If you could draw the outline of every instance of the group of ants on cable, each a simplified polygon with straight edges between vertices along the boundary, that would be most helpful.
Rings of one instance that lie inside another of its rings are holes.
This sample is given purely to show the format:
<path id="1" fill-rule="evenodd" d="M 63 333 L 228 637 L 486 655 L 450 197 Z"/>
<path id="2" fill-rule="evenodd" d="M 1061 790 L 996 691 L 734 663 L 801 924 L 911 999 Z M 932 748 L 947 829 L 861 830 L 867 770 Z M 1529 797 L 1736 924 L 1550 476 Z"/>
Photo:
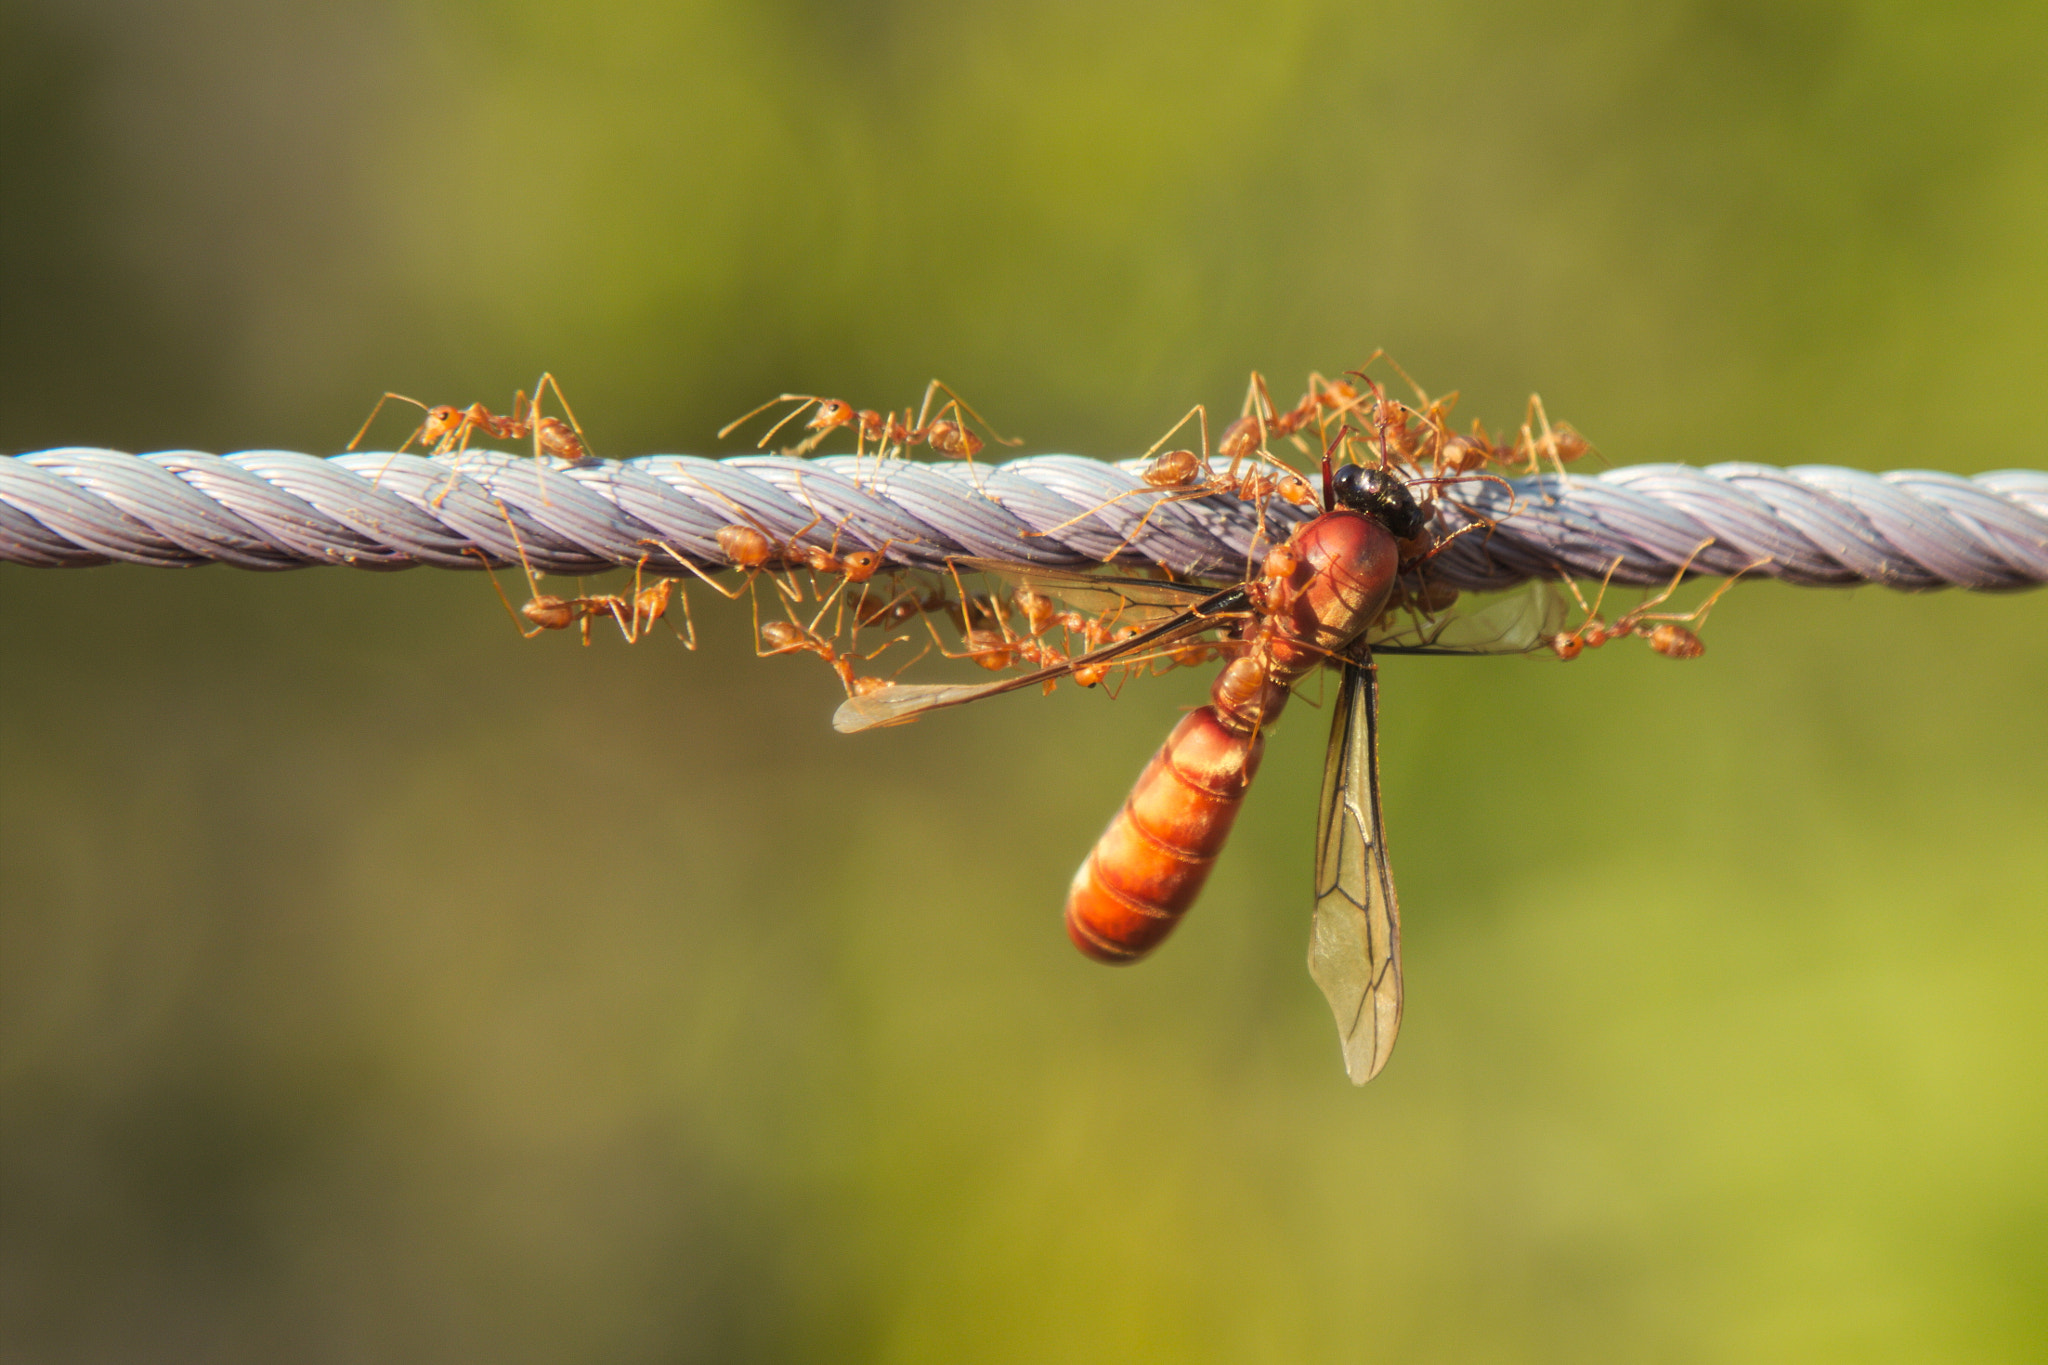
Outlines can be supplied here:
<path id="1" fill-rule="evenodd" d="M 736 516 L 714 539 L 740 583 L 728 587 L 676 548 L 653 541 L 643 570 L 694 575 L 727 597 L 753 600 L 758 655 L 815 654 L 833 668 L 848 696 L 833 720 L 842 732 L 906 723 L 927 712 L 1068 678 L 1083 687 L 1223 659 L 1207 703 L 1178 722 L 1075 876 L 1066 905 L 1066 929 L 1080 951 L 1105 963 L 1133 962 L 1160 944 L 1200 893 L 1257 769 L 1268 732 L 1299 684 L 1328 664 L 1342 673 L 1319 807 L 1310 970 L 1334 1010 L 1349 1076 L 1362 1085 L 1387 1062 L 1402 1014 L 1398 911 L 1385 849 L 1377 787 L 1375 653 L 1524 653 L 1545 648 L 1566 661 L 1616 638 L 1639 637 L 1668 658 L 1696 658 L 1704 649 L 1694 630 L 1734 578 L 1688 612 L 1658 611 L 1711 540 L 1695 548 L 1669 586 L 1609 623 L 1589 604 L 1565 575 L 1583 619 L 1564 630 L 1566 609 L 1550 584 L 1463 618 L 1450 613 L 1458 592 L 1427 577 L 1427 562 L 1453 538 L 1492 526 L 1476 514 L 1449 537 L 1432 530 L 1438 508 L 1464 480 L 1499 480 L 1503 468 L 1561 466 L 1590 449 L 1570 426 L 1552 426 L 1534 395 L 1516 441 L 1498 445 L 1478 422 L 1459 434 L 1447 422 L 1456 394 L 1398 402 L 1360 368 L 1335 381 L 1313 374 L 1300 401 L 1282 410 L 1255 373 L 1239 416 L 1224 428 L 1211 461 L 1206 412 L 1198 404 L 1143 456 L 1142 482 L 1051 530 L 1100 515 L 1127 497 L 1151 499 L 1117 550 L 1132 544 L 1161 505 L 1194 498 L 1239 497 L 1258 508 L 1259 528 L 1246 578 L 1226 587 L 973 559 L 950 559 L 943 574 L 888 567 L 885 545 L 841 553 L 839 527 L 825 546 L 808 539 L 823 515 L 785 540 L 712 488 Z M 786 453 L 806 456 L 841 429 L 884 462 L 921 445 L 946 458 L 970 460 L 986 446 L 969 419 L 1006 444 L 980 415 L 935 379 L 916 414 L 860 410 L 839 399 L 785 393 L 722 429 L 721 437 L 776 406 L 793 405 L 758 443 L 762 449 L 806 411 L 805 437 Z M 473 436 L 533 442 L 535 456 L 594 462 L 553 377 L 543 374 L 530 404 L 521 392 L 508 418 L 483 407 L 424 406 L 426 419 L 410 437 L 436 455 L 464 449 Z M 524 636 L 611 620 L 634 642 L 682 597 L 688 647 L 695 648 L 687 598 L 672 575 L 628 592 L 564 597 L 542 593 L 528 564 L 530 598 L 513 618 Z M 980 683 L 904 683 L 902 671 L 934 651 L 1006 676 Z M 1314 512 L 1275 543 L 1265 538 L 1265 511 L 1273 499 Z M 916 621 L 930 640 L 889 678 L 861 671 L 891 648 L 911 644 Z M 1270 450 L 1276 438 L 1320 459 L 1320 489 Z M 1203 450 L 1161 449 L 1192 420 L 1198 424 Z M 757 583 L 770 582 L 783 617 L 761 623 Z M 567 420 L 539 413 L 542 390 L 553 390 Z M 960 646 L 948 645 L 933 620 L 947 620 Z M 883 633 L 883 643 L 864 649 L 862 631 Z M 1001 585 L 969 592 L 974 577 Z"/>

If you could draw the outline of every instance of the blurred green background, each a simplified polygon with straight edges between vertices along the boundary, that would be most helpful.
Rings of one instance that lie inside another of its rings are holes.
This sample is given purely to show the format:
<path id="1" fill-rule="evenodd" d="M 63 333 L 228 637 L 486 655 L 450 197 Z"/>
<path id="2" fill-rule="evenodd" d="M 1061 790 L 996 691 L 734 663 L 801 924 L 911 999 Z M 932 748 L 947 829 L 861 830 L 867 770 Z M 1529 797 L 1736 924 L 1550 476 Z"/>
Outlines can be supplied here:
<path id="1" fill-rule="evenodd" d="M 854 739 L 828 730 L 837 685 L 813 660 L 755 660 L 742 614 L 696 595 L 704 647 L 517 638 L 479 575 L 0 570 L 0 1358 L 28 1361 L 2040 1360 L 2048 1336 L 2048 598 L 1740 588 L 1719 607 L 1695 665 L 1616 647 L 1578 662 L 1392 660 L 1383 671 L 1385 799 L 1407 925 L 1408 1022 L 1387 1074 L 1354 1092 L 1303 960 L 1322 717 L 1288 722 L 1205 901 L 1156 960 L 1120 973 L 1083 961 L 1058 928 L 1066 878 L 1200 678 L 997 703 Z M 338 450 L 382 389 L 496 405 L 551 368 L 602 455 L 717 451 L 716 427 L 785 387 L 901 406 L 937 373 L 1034 449 L 1129 454 L 1197 400 L 1231 408 L 1255 366 L 1283 396 L 1382 347 L 1497 426 L 1535 389 L 1616 463 L 1727 458 L 1959 470 L 2048 465 L 2040 414 L 2048 330 L 2048 23 L 2037 4 L 922 4 L 14 2 L 0 6 L 0 444 Z"/>

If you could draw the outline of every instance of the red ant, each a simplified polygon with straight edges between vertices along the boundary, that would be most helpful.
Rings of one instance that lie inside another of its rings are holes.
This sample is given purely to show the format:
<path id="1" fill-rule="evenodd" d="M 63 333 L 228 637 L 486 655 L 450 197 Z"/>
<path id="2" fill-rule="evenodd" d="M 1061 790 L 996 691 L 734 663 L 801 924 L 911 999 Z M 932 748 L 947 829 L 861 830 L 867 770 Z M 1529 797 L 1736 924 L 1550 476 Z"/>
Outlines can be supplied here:
<path id="1" fill-rule="evenodd" d="M 635 643 L 657 621 L 666 616 L 671 596 L 678 591 L 675 580 L 664 578 L 651 587 L 641 589 L 637 583 L 632 595 L 610 594 L 564 598 L 543 594 L 535 595 L 519 610 L 536 628 L 520 631 L 527 639 L 543 630 L 559 630 L 580 622 L 584 645 L 591 644 L 589 629 L 591 619 L 610 614 L 628 643 Z M 689 621 L 687 596 L 683 596 L 688 634 L 677 633 L 687 648 L 695 650 L 694 626 Z"/>
<path id="2" fill-rule="evenodd" d="M 1610 641 L 1633 636 L 1645 639 L 1653 651 L 1671 659 L 1695 659 L 1704 653 L 1704 644 L 1686 622 L 1701 626 L 1717 601 L 1745 574 L 1769 562 L 1769 556 L 1758 559 L 1735 574 L 1689 613 L 1667 613 L 1651 611 L 1668 599 L 1683 580 L 1697 556 L 1715 542 L 1709 536 L 1688 555 L 1664 590 L 1630 610 L 1610 625 L 1599 617 L 1598 609 L 1621 558 L 1612 563 L 1590 608 L 1569 574 L 1564 579 L 1586 616 L 1581 625 L 1571 632 L 1554 635 L 1545 643 L 1560 660 L 1570 661 L 1589 648 L 1597 648 Z"/>
<path id="3" fill-rule="evenodd" d="M 860 675 L 855 670 L 856 663 L 871 660 L 896 640 L 891 640 L 870 654 L 858 655 L 852 649 L 841 651 L 814 630 L 787 620 L 775 620 L 758 627 L 759 636 L 769 647 L 756 649 L 757 658 L 805 651 L 816 654 L 834 669 L 849 697 L 866 696 L 891 684 L 891 679 Z"/>
<path id="4" fill-rule="evenodd" d="M 863 625 L 880 624 L 907 606 L 911 615 L 922 608 L 902 593 L 877 608 L 869 606 L 867 585 L 886 564 L 886 542 L 882 550 L 857 550 L 841 554 L 838 549 L 839 531 L 835 530 L 830 548 L 804 544 L 801 539 L 823 516 L 818 515 L 786 543 L 778 544 L 757 525 L 733 524 L 720 528 L 715 537 L 722 553 L 733 566 L 746 572 L 749 580 L 772 565 L 779 565 L 786 577 L 773 580 L 781 594 L 792 603 L 803 601 L 801 590 L 793 578 L 795 568 L 807 569 L 812 576 L 812 595 L 820 604 L 819 617 L 837 600 L 842 605 L 833 635 L 843 628 L 846 605 L 843 595 L 849 585 L 861 588 L 852 605 L 856 631 Z M 818 574 L 834 575 L 840 580 L 829 593 L 822 592 L 817 583 Z M 737 598 L 740 588 L 728 592 L 714 582 L 713 586 L 730 598 Z"/>
<path id="5" fill-rule="evenodd" d="M 409 396 L 386 391 L 345 449 L 355 450 L 386 403 L 394 398 L 421 408 L 427 417 L 400 446 L 393 456 L 417 440 L 430 456 L 466 451 L 472 433 L 479 432 L 498 440 L 532 439 L 537 469 L 544 456 L 556 456 L 574 467 L 584 467 L 601 462 L 589 453 L 576 419 L 552 374 L 544 372 L 536 382 L 533 404 L 529 405 L 523 390 L 517 391 L 512 416 L 498 416 L 479 402 L 465 409 L 447 405 L 429 406 Z M 539 402 L 546 389 L 552 389 L 568 418 L 566 422 L 539 412 Z M 457 483 L 458 473 L 451 468 L 447 483 L 433 496 L 433 505 L 438 507 Z"/>
<path id="6" fill-rule="evenodd" d="M 511 416 L 495 415 L 479 401 L 464 409 L 449 405 L 430 406 L 408 396 L 386 391 L 346 449 L 355 450 L 387 401 L 395 399 L 421 408 L 427 417 L 399 448 L 400 452 L 416 440 L 433 455 L 465 450 L 473 432 L 498 440 L 533 439 L 536 458 L 550 454 L 578 467 L 599 462 L 589 452 L 576 419 L 552 374 L 544 372 L 536 382 L 534 398 L 530 406 L 523 390 L 517 391 Z M 539 402 L 545 390 L 552 390 L 568 418 L 566 422 L 539 412 Z"/>
<path id="7" fill-rule="evenodd" d="M 1238 462 L 1264 453 L 1268 437 L 1296 438 L 1313 422 L 1319 426 L 1333 416 L 1340 419 L 1363 401 L 1364 395 L 1349 382 L 1327 380 L 1318 373 L 1311 372 L 1304 395 L 1291 409 L 1279 410 L 1262 375 L 1253 370 L 1240 416 L 1226 427 L 1217 444 L 1218 455 L 1231 460 L 1233 473 Z"/>
<path id="8" fill-rule="evenodd" d="M 1455 391 L 1433 400 L 1398 363 L 1380 353 L 1373 358 L 1382 359 L 1412 388 L 1419 408 L 1389 399 L 1381 388 L 1360 369 L 1349 374 L 1371 389 L 1374 407 L 1372 418 L 1374 441 L 1385 461 L 1399 461 L 1420 472 L 1426 465 L 1436 476 L 1453 478 L 1493 467 L 1507 469 L 1526 461 L 1526 473 L 1538 474 L 1545 460 L 1562 475 L 1564 465 L 1591 452 L 1591 444 L 1568 423 L 1551 424 L 1539 394 L 1530 395 L 1516 441 L 1510 446 L 1496 443 L 1476 418 L 1467 434 L 1451 433 L 1447 420 L 1460 395 Z"/>
<path id="9" fill-rule="evenodd" d="M 499 511 L 511 533 L 531 594 L 516 614 L 486 557 L 476 550 L 507 613 L 523 638 L 532 638 L 543 631 L 580 626 L 583 645 L 591 645 L 590 621 L 609 614 L 629 644 L 637 642 L 656 622 L 666 617 L 672 595 L 681 599 L 687 632 L 675 632 L 688 650 L 697 648 L 687 592 L 667 577 L 650 587 L 641 587 L 646 560 L 636 565 L 632 593 L 565 596 L 542 593 L 509 511 L 499 504 Z M 524 616 L 533 628 L 520 625 L 519 616 Z"/>
<path id="10" fill-rule="evenodd" d="M 871 443 L 882 459 L 921 444 L 948 458 L 971 460 L 986 444 L 965 423 L 970 415 L 1001 445 L 1016 446 L 1021 440 L 1001 437 L 987 420 L 938 379 L 931 380 L 914 420 L 906 407 L 900 419 L 893 411 L 859 410 L 841 399 L 788 393 L 777 396 L 724 427 L 717 434 L 721 439 L 759 414 L 780 403 L 793 402 L 798 405 L 770 428 L 756 446 L 765 449 L 784 426 L 815 405 L 813 414 L 803 429 L 813 433 L 785 453 L 802 456 L 814 449 L 835 430 L 852 426 L 857 438 L 857 453 L 863 454 Z M 938 392 L 945 392 L 948 400 L 933 417 L 931 405 Z"/>
<path id="11" fill-rule="evenodd" d="M 1083 652 L 1091 652 L 1142 628 L 1132 624 L 1115 624 L 1127 604 L 1121 602 L 1098 617 L 1071 610 L 1059 611 L 1050 597 L 1026 584 L 1015 589 L 1012 596 L 1033 638 L 1042 637 L 1050 628 L 1060 628 L 1070 648 L 1077 637 L 1083 644 Z M 1069 674 L 1080 687 L 1094 687 L 1108 675 L 1111 664 L 1078 664 Z M 1064 662 L 1068 654 L 1046 646 L 1041 652 L 1019 651 L 1019 658 L 1047 668 Z M 1209 657 L 1209 646 L 1190 644 L 1156 657 L 1177 662 L 1190 662 Z M 1136 658 L 1119 662 L 1126 664 L 1140 661 Z"/>
<path id="12" fill-rule="evenodd" d="M 837 548 L 844 525 L 835 529 L 829 549 L 803 544 L 803 537 L 823 520 L 823 514 L 813 509 L 813 518 L 785 542 L 776 540 L 747 509 L 717 489 L 698 481 L 705 491 L 729 506 L 742 520 L 719 528 L 713 537 L 728 565 L 744 573 L 745 583 L 729 590 L 712 578 L 691 559 L 662 540 L 649 541 L 730 600 L 751 589 L 756 576 L 776 568 L 785 576 L 772 579 L 783 596 L 793 604 L 805 600 L 793 571 L 803 567 L 813 574 L 813 596 L 818 595 L 816 574 L 836 574 L 842 582 L 822 602 L 837 597 L 848 583 L 864 586 L 886 564 L 887 541 L 880 550 L 859 550 L 841 554 Z"/>
<path id="13" fill-rule="evenodd" d="M 857 642 L 861 627 L 867 623 L 857 605 L 854 626 L 846 649 L 836 647 L 840 626 L 836 626 L 830 639 L 819 634 L 818 625 L 847 582 L 858 581 L 864 586 L 861 605 L 865 605 L 865 584 L 872 571 L 856 580 L 848 577 L 824 599 L 807 626 L 790 619 L 759 623 L 757 604 L 754 612 L 757 637 L 768 645 L 767 649 L 756 647 L 757 657 L 800 652 L 815 653 L 834 669 L 849 697 L 865 696 L 891 684 L 894 679 L 860 675 L 854 665 L 876 658 L 890 646 L 908 639 L 904 636 L 890 637 L 874 650 L 860 655 Z M 924 655 L 922 651 L 897 670 L 899 674 Z"/>
<path id="14" fill-rule="evenodd" d="M 960 653 L 946 649 L 933 630 L 933 640 L 947 658 L 968 658 L 990 671 L 1001 671 L 1014 665 L 1029 664 L 1042 669 L 1065 666 L 1074 655 L 1074 641 L 1079 640 L 1085 653 L 1138 633 L 1144 626 L 1132 623 L 1117 624 L 1130 603 L 1120 600 L 1100 616 L 1059 609 L 1048 595 L 1025 583 L 1013 590 L 1012 601 L 1022 616 L 1025 633 L 1013 631 L 999 601 L 991 595 L 985 603 L 963 594 L 960 631 L 964 648 Z M 1189 642 L 1154 656 L 1127 656 L 1112 663 L 1075 663 L 1066 675 L 1083 688 L 1100 685 L 1113 670 L 1149 660 L 1167 666 L 1214 657 L 1214 647 Z M 1055 627 L 1063 633 L 1065 649 L 1051 643 L 1043 637 Z M 977 619 L 993 624 L 976 624 Z"/>
<path id="15" fill-rule="evenodd" d="M 1257 439 L 1257 429 L 1243 427 L 1241 418 L 1225 434 L 1250 430 L 1254 439 L 1248 447 L 1237 439 L 1229 452 L 1231 464 L 1219 474 L 1210 461 L 1205 407 L 1198 403 L 1139 458 L 1148 461 L 1138 475 L 1145 486 L 1124 491 L 1050 528 L 1026 534 L 1047 537 L 1079 523 L 1128 498 L 1152 492 L 1159 493 L 1134 526 L 1105 558 L 1113 558 L 1138 540 L 1158 509 L 1166 504 L 1228 494 L 1257 505 L 1261 518 L 1253 543 L 1264 540 L 1264 505 L 1276 495 L 1294 506 L 1314 506 L 1315 498 L 1309 481 L 1269 453 Z M 1156 453 L 1192 419 L 1200 422 L 1202 453 L 1180 447 Z M 1239 464 L 1251 459 L 1253 467 L 1239 474 Z"/>
<path id="16" fill-rule="evenodd" d="M 1306 392 L 1291 409 L 1279 409 L 1262 374 L 1253 370 L 1239 417 L 1226 426 L 1216 444 L 1216 456 L 1229 462 L 1220 475 L 1210 462 L 1206 407 L 1197 403 L 1140 458 L 1149 461 L 1139 475 L 1148 487 L 1130 490 L 1041 534 L 1053 534 L 1118 501 L 1155 489 L 1169 492 L 1155 501 L 1115 552 L 1135 542 L 1158 507 L 1167 503 L 1220 495 L 1235 496 L 1260 507 L 1260 521 L 1253 544 L 1264 542 L 1263 509 L 1274 495 L 1297 507 L 1314 508 L 1318 504 L 1310 482 L 1271 453 L 1267 443 L 1270 436 L 1286 437 L 1306 451 L 1299 436 L 1313 423 L 1327 436 L 1327 423 L 1333 418 L 1341 421 L 1368 397 L 1347 380 L 1328 380 L 1318 373 L 1309 375 Z M 1154 456 L 1191 418 L 1199 422 L 1202 450 L 1173 449 Z M 1239 472 L 1248 461 L 1253 468 Z"/>
<path id="17" fill-rule="evenodd" d="M 1514 445 L 1495 444 L 1483 424 L 1475 418 L 1467 435 L 1447 435 L 1442 442 L 1441 458 L 1443 466 L 1462 473 L 1492 464 L 1504 469 L 1525 462 L 1527 474 L 1539 474 L 1545 461 L 1562 477 L 1565 464 L 1579 459 L 1593 450 L 1586 438 L 1567 423 L 1551 424 L 1539 394 L 1531 394 Z"/>
<path id="18" fill-rule="evenodd" d="M 762 569 L 772 562 L 787 567 L 802 566 L 816 573 L 836 574 L 849 583 L 864 584 L 884 565 L 886 556 L 880 551 L 858 550 L 842 555 L 836 551 L 836 535 L 833 549 L 801 544 L 801 538 L 820 518 L 815 519 L 786 544 L 778 545 L 756 526 L 733 524 L 720 528 L 715 537 L 720 549 L 735 566 L 748 569 Z"/>

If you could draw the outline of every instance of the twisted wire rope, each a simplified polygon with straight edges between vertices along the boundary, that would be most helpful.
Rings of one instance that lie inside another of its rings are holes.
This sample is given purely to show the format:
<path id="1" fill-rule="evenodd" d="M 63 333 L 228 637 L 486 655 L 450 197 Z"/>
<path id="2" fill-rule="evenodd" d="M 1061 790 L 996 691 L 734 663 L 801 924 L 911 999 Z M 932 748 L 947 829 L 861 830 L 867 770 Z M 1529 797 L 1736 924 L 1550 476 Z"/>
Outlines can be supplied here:
<path id="1" fill-rule="evenodd" d="M 261 571 L 334 564 L 367 569 L 530 565 L 539 572 L 576 575 L 638 564 L 655 573 L 730 567 L 717 539 L 720 528 L 749 524 L 777 543 L 880 552 L 892 566 L 932 568 L 965 556 L 1048 565 L 1156 564 L 1186 578 L 1241 577 L 1262 533 L 1273 539 L 1313 512 L 1274 500 L 1262 508 L 1232 496 L 1176 497 L 1141 481 L 1142 464 L 1040 454 L 999 464 L 750 455 L 719 459 L 666 454 L 580 465 L 476 448 L 434 456 L 373 451 L 323 458 L 288 451 L 125 453 L 75 446 L 0 458 L 0 563 L 72 568 L 119 561 L 170 568 L 218 562 Z M 1598 473 L 1465 481 L 1443 489 L 1439 532 L 1457 534 L 1429 564 L 1433 577 L 1461 589 L 1492 590 L 1562 573 L 1646 586 L 1678 573 L 1763 575 L 1796 584 L 2011 590 L 2048 583 L 2048 471 L 2007 469 L 1971 477 L 1911 469 L 1878 474 L 1819 464 L 1783 468 L 1736 461 L 1701 467 L 1654 463 Z"/>

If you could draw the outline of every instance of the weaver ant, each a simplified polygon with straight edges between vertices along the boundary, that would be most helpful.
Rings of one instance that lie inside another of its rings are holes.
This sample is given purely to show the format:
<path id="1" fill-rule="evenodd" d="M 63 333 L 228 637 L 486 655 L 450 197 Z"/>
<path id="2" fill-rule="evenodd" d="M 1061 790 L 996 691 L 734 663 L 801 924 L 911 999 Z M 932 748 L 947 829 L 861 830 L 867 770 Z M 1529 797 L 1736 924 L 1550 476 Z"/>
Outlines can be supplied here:
<path id="1" fill-rule="evenodd" d="M 1553 635 L 1545 643 L 1560 660 L 1571 661 L 1588 648 L 1597 648 L 1610 641 L 1632 636 L 1645 639 L 1654 652 L 1673 659 L 1695 659 L 1704 653 L 1704 643 L 1686 623 L 1702 625 L 1714 605 L 1746 573 L 1769 562 L 1769 556 L 1758 559 L 1735 574 L 1688 613 L 1669 613 L 1652 611 L 1668 599 L 1683 580 L 1697 556 L 1714 543 L 1711 536 L 1692 549 L 1666 588 L 1609 624 L 1597 614 L 1614 572 L 1622 562 L 1620 556 L 1610 565 L 1591 607 L 1569 575 L 1563 577 L 1586 617 L 1572 632 Z"/>
<path id="2" fill-rule="evenodd" d="M 1281 410 L 1274 401 L 1263 375 L 1253 370 L 1240 416 L 1227 425 L 1217 443 L 1218 456 L 1230 459 L 1233 473 L 1239 461 L 1265 453 L 1267 439 L 1272 436 L 1290 438 L 1306 452 L 1297 437 L 1313 422 L 1320 426 L 1332 417 L 1341 420 L 1365 399 L 1357 388 L 1344 380 L 1331 381 L 1312 371 L 1307 382 L 1307 390 L 1293 408 Z"/>
<path id="3" fill-rule="evenodd" d="M 717 434 L 720 440 L 756 416 L 783 402 L 798 405 L 773 425 L 756 445 L 764 450 L 784 427 L 808 410 L 816 408 L 803 428 L 811 434 L 784 453 L 800 456 L 810 453 L 834 431 L 851 426 L 857 438 L 857 454 L 864 454 L 871 443 L 881 459 L 922 444 L 946 458 L 970 460 L 985 447 L 985 441 L 966 425 L 971 416 L 1001 445 L 1016 446 L 1021 440 L 1001 437 L 983 417 L 940 380 L 931 379 L 914 420 L 907 407 L 900 418 L 892 411 L 858 410 L 845 400 L 784 392 L 722 428 Z M 948 400 L 933 413 L 932 402 L 941 391 Z"/>
<path id="4" fill-rule="evenodd" d="M 552 374 L 544 372 L 537 381 L 531 405 L 523 389 L 516 392 L 511 416 L 495 415 L 479 401 L 464 409 L 449 405 L 430 406 L 409 396 L 386 391 L 346 449 L 355 450 L 387 401 L 395 399 L 421 408 L 426 418 L 398 449 L 402 451 L 417 440 L 431 455 L 466 449 L 473 432 L 498 440 L 533 440 L 535 457 L 554 456 L 580 467 L 600 462 L 587 449 L 580 426 Z M 538 406 L 546 390 L 552 390 L 568 421 L 542 414 Z"/>
<path id="5" fill-rule="evenodd" d="M 896 640 L 891 639 L 871 653 L 864 655 L 836 648 L 831 641 L 817 634 L 815 630 L 787 620 L 777 620 L 758 626 L 759 638 L 769 647 L 756 649 L 757 657 L 804 652 L 814 653 L 830 665 L 838 676 L 849 697 L 865 696 L 890 685 L 892 679 L 856 673 L 855 664 L 873 659 Z"/>
<path id="6" fill-rule="evenodd" d="M 629 644 L 636 643 L 658 621 L 666 617 L 672 596 L 681 599 L 687 632 L 674 632 L 687 649 L 696 650 L 696 640 L 687 592 L 672 579 L 664 577 L 650 587 L 642 587 L 645 559 L 636 564 L 632 592 L 565 597 L 541 592 L 537 576 L 528 559 L 516 525 L 509 511 L 499 502 L 498 509 L 512 537 L 529 589 L 529 600 L 515 612 L 487 557 L 479 550 L 470 550 L 482 563 L 509 618 L 523 638 L 530 639 L 544 631 L 580 626 L 583 645 L 591 645 L 590 624 L 593 619 L 610 615 Z M 532 628 L 519 624 L 522 615 Z"/>
<path id="7" fill-rule="evenodd" d="M 528 404 L 524 390 L 517 391 L 511 416 L 495 415 L 479 401 L 465 409 L 449 405 L 430 406 L 416 399 L 386 390 L 346 448 L 354 451 L 387 402 L 394 398 L 422 409 L 426 418 L 394 452 L 394 456 L 418 440 L 430 457 L 466 451 L 472 434 L 478 432 L 498 440 L 532 439 L 537 471 L 545 455 L 560 458 L 573 467 L 585 467 L 602 462 L 589 453 L 576 419 L 552 374 L 544 372 L 536 382 L 533 402 Z M 542 414 L 538 407 L 544 391 L 551 389 L 567 416 L 567 421 Z M 437 508 L 456 485 L 458 472 L 451 467 L 448 481 L 431 499 Z"/>

